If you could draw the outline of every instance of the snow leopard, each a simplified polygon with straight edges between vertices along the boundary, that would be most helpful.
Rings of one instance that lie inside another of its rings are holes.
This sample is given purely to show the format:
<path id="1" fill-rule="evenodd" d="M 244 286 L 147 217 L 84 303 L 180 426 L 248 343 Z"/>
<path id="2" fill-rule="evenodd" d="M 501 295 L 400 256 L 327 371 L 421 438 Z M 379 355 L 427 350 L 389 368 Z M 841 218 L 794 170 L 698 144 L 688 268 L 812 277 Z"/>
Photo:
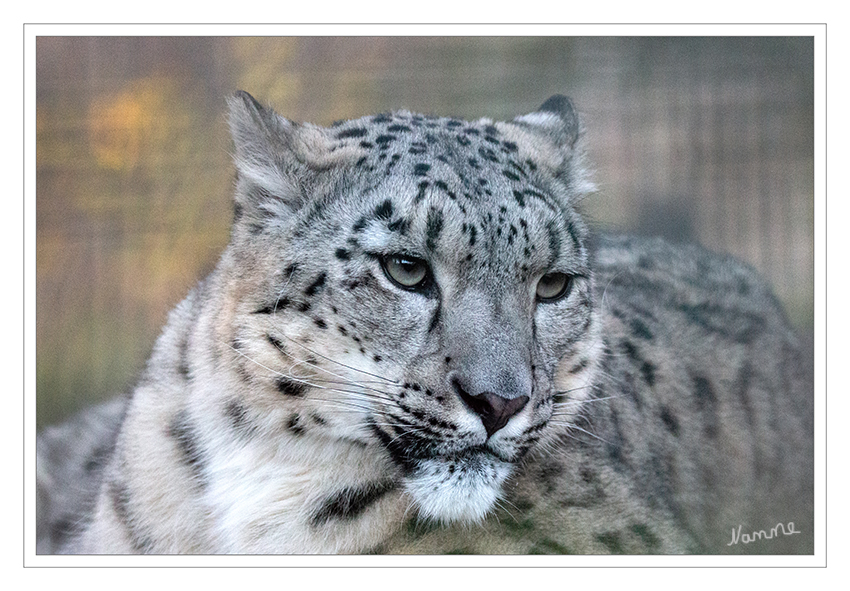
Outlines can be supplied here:
<path id="1" fill-rule="evenodd" d="M 572 100 L 556 94 L 534 111 L 507 121 L 469 120 L 396 111 L 323 126 L 292 122 L 240 90 L 228 102 L 236 172 L 231 239 L 214 270 L 172 311 L 133 392 L 43 432 L 37 442 L 37 553 L 312 554 L 316 553 L 635 554 L 813 553 L 813 401 L 811 365 L 774 294 L 751 268 L 733 259 L 695 246 L 593 232 L 580 213 L 580 203 L 595 190 L 585 159 L 585 132 Z"/>

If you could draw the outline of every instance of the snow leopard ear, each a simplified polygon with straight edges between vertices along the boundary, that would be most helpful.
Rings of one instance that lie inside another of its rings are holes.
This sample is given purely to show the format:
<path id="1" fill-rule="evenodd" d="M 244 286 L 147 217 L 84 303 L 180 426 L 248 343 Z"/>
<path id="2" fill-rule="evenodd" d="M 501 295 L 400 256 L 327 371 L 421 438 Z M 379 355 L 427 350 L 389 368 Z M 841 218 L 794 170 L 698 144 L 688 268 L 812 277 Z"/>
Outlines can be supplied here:
<path id="1" fill-rule="evenodd" d="M 243 207 L 268 209 L 273 204 L 292 206 L 300 197 L 298 177 L 298 160 L 293 150 L 293 141 L 298 126 L 262 105 L 247 92 L 239 91 L 229 99 L 229 124 L 235 147 L 235 162 L 238 173 L 238 182 L 236 198 L 237 208 Z"/>
<path id="2" fill-rule="evenodd" d="M 537 111 L 516 118 L 511 122 L 522 130 L 526 140 L 524 144 L 527 156 L 539 166 L 549 169 L 566 187 L 568 200 L 577 200 L 594 191 L 595 187 L 590 178 L 590 173 L 584 165 L 584 150 L 580 144 L 581 128 L 579 117 L 571 99 L 562 95 L 554 95 L 544 102 Z"/>
<path id="3" fill-rule="evenodd" d="M 295 123 L 277 114 L 271 109 L 262 105 L 247 92 L 239 91 L 228 101 L 230 109 L 229 123 L 235 147 L 235 161 L 238 173 L 235 204 L 237 220 L 247 213 L 252 229 L 258 229 L 269 222 L 288 219 L 290 214 L 312 199 L 319 197 L 327 187 L 323 184 L 332 168 L 351 166 L 362 157 L 364 149 L 356 142 L 340 140 L 329 130 L 317 125 Z"/>
<path id="4" fill-rule="evenodd" d="M 554 95 L 544 102 L 538 110 L 532 113 L 516 117 L 513 121 L 523 125 L 538 133 L 546 136 L 562 149 L 573 150 L 578 139 L 580 129 L 579 118 L 571 99 L 562 95 Z"/>

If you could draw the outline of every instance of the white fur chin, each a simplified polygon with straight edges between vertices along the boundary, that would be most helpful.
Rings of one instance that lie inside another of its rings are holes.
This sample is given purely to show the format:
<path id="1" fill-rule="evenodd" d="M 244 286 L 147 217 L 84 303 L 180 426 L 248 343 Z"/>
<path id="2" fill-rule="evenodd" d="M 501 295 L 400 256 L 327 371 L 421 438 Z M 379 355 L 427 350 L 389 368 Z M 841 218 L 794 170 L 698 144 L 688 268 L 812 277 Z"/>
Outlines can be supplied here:
<path id="1" fill-rule="evenodd" d="M 511 471 L 511 465 L 487 455 L 477 454 L 458 458 L 438 458 L 421 461 L 415 472 L 406 478 L 406 490 L 413 499 L 421 516 L 445 523 L 458 522 L 480 522 L 492 508 L 500 495 L 503 482 L 507 479 Z"/>

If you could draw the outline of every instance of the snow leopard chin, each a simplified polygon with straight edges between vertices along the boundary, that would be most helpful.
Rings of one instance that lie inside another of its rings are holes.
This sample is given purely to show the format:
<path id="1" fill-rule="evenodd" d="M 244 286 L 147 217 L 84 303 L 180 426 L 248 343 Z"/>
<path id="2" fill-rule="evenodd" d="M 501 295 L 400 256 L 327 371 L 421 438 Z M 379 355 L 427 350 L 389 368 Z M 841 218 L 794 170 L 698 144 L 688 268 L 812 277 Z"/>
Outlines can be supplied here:
<path id="1" fill-rule="evenodd" d="M 414 470 L 406 477 L 405 487 L 422 517 L 446 524 L 456 522 L 474 523 L 482 521 L 498 501 L 502 491 L 502 485 L 512 472 L 512 465 L 484 452 L 477 452 L 450 457 L 441 457 L 420 460 Z"/>

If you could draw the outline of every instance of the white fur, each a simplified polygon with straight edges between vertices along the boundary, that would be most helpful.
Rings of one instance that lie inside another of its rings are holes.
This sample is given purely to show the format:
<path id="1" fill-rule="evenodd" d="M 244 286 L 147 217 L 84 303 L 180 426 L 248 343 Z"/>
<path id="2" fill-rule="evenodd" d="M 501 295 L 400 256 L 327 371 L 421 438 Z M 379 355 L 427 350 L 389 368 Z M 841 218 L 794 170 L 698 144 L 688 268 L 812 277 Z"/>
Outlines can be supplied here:
<path id="1" fill-rule="evenodd" d="M 500 495 L 502 485 L 511 473 L 510 465 L 488 455 L 473 455 L 455 459 L 443 458 L 422 461 L 416 474 L 406 480 L 406 489 L 412 498 L 421 515 L 444 523 L 459 522 L 477 522 L 483 520 L 496 503 Z M 449 465 L 454 465 L 454 472 L 450 471 Z"/>

